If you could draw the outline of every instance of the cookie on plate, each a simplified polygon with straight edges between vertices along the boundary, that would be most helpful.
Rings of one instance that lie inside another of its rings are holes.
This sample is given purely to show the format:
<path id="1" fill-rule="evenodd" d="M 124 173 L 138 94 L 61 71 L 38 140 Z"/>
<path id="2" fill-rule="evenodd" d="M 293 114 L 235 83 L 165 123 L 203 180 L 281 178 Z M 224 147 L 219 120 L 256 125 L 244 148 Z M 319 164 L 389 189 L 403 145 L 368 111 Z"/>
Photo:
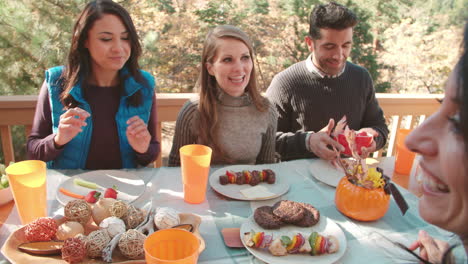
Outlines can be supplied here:
<path id="1" fill-rule="evenodd" d="M 281 219 L 282 222 L 293 224 L 300 221 L 304 218 L 305 212 L 306 211 L 302 205 L 300 203 L 292 201 L 286 200 L 281 200 L 274 204 L 272 208 L 273 210 L 273 214 Z"/>
<path id="2" fill-rule="evenodd" d="M 299 203 L 305 210 L 304 218 L 295 223 L 295 225 L 302 227 L 310 227 L 318 223 L 320 219 L 320 214 L 318 210 L 310 204 L 306 203 Z"/>
<path id="3" fill-rule="evenodd" d="M 272 207 L 268 206 L 263 206 L 257 208 L 254 213 L 254 219 L 257 224 L 263 228 L 268 229 L 277 229 L 284 225 L 284 224 L 278 216 L 274 215 L 272 211 L 273 211 Z"/>

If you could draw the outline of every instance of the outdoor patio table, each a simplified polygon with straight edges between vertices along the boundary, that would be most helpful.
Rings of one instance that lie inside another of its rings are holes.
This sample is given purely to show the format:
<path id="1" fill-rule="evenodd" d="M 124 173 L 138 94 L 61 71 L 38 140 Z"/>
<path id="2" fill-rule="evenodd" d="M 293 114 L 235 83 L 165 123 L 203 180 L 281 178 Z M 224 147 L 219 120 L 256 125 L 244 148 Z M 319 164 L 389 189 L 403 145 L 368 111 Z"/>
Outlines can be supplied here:
<path id="1" fill-rule="evenodd" d="M 418 230 L 423 229 L 436 238 L 447 240 L 455 239 L 454 235 L 431 225 L 422 220 L 418 213 L 417 204 L 418 198 L 404 188 L 398 187 L 409 205 L 409 210 L 403 216 L 393 200 L 388 211 L 384 217 L 374 222 L 362 222 L 351 220 L 340 213 L 336 208 L 334 202 L 335 189 L 316 180 L 309 170 L 314 160 L 304 159 L 267 165 L 281 177 L 289 182 L 290 188 L 288 192 L 282 196 L 271 200 L 259 201 L 243 201 L 233 200 L 216 193 L 212 188 L 208 187 L 206 200 L 200 204 L 188 204 L 183 201 L 183 192 L 180 167 L 143 168 L 129 171 L 140 176 L 147 185 L 144 194 L 134 202 L 139 207 L 146 205 L 152 198 L 157 206 L 172 207 L 181 212 L 193 213 L 198 215 L 203 219 L 200 228 L 200 232 L 206 243 L 206 248 L 199 257 L 199 263 L 263 263 L 255 258 L 245 249 L 235 249 L 227 247 L 224 243 L 221 232 L 223 228 L 239 227 L 253 212 L 259 206 L 274 204 L 278 200 L 285 199 L 309 203 L 319 209 L 322 217 L 327 217 L 337 223 L 344 232 L 347 242 L 347 248 L 345 254 L 337 263 L 407 263 L 411 260 L 415 261 L 409 254 L 381 239 L 376 233 L 381 234 L 392 240 L 408 245 L 417 238 Z M 79 170 L 47 170 L 48 207 L 50 216 L 63 213 L 63 208 L 56 199 L 57 187 L 69 177 L 85 171 Z M 6 212 L 8 216 L 0 230 L 0 245 L 2 245 L 10 233 L 21 226 L 16 208 Z M 392 160 L 387 160 L 386 165 L 392 171 Z M 0 206 L 0 214 L 6 211 Z M 220 167 L 210 169 L 212 173 Z"/>

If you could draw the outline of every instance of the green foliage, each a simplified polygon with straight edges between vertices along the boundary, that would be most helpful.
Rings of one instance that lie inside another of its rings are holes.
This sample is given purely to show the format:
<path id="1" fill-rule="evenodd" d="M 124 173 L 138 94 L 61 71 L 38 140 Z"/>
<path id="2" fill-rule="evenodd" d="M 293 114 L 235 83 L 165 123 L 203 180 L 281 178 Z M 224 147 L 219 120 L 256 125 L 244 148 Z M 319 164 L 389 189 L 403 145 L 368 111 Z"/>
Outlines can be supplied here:
<path id="1" fill-rule="evenodd" d="M 250 5 L 252 6 L 251 13 L 255 15 L 255 14 L 268 15 L 269 13 L 269 8 L 270 6 L 268 0 L 252 0 L 254 1 L 250 1 Z"/>
<path id="2" fill-rule="evenodd" d="M 36 94 L 42 82 L 44 75 L 44 70 L 49 67 L 63 63 L 65 55 L 68 49 L 68 43 L 73 19 L 84 1 L 71 1 L 64 3 L 57 1 L 28 1 L 8 1 L 3 4 L 0 9 L 0 56 L 2 59 L 0 61 L 0 94 Z"/>
<path id="3" fill-rule="evenodd" d="M 172 14 L 176 13 L 176 11 L 171 0 L 157 0 L 157 4 L 159 12 L 160 11 L 162 11 L 168 14 Z"/>
<path id="4" fill-rule="evenodd" d="M 370 19 L 370 13 L 360 8 L 350 1 L 348 1 L 347 6 L 354 11 L 359 19 L 359 22 L 354 29 L 353 34 L 353 45 L 352 50 L 350 56 L 351 61 L 364 67 L 368 70 L 371 76 L 374 81 L 376 89 L 380 92 L 386 92 L 386 89 L 390 87 L 388 83 L 379 83 L 379 69 L 384 67 L 383 63 L 379 63 L 377 55 L 373 46 L 373 41 L 374 39 L 371 33 L 372 25 L 368 22 Z"/>
<path id="5" fill-rule="evenodd" d="M 244 17 L 244 15 L 233 12 L 236 8 L 236 4 L 231 1 L 227 0 L 215 0 L 208 2 L 207 6 L 203 9 L 196 10 L 195 13 L 201 21 L 211 25 L 233 24 L 234 25 L 238 23 Z"/>

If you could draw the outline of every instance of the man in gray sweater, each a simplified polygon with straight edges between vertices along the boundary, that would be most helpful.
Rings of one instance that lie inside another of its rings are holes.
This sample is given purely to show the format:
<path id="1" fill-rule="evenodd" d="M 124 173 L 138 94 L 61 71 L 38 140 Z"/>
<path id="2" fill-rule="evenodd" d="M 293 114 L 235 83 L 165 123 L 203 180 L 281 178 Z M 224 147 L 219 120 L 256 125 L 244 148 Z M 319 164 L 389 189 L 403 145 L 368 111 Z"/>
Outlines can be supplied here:
<path id="1" fill-rule="evenodd" d="M 346 116 L 349 127 L 355 130 L 366 131 L 374 136 L 374 140 L 368 151 L 372 152 L 383 147 L 386 142 L 388 130 L 383 113 L 376 99 L 372 79 L 366 69 L 347 61 L 352 45 L 353 29 L 357 22 L 357 16 L 346 7 L 334 2 L 315 6 L 310 15 L 310 22 L 309 35 L 305 40 L 311 54 L 305 61 L 298 62 L 275 76 L 266 93 L 271 102 L 275 104 L 279 115 L 276 139 L 276 150 L 281 156 L 282 160 L 317 157 L 328 160 L 336 158 L 332 146 L 343 152 L 344 148 L 330 137 L 330 132 L 337 121 Z"/>

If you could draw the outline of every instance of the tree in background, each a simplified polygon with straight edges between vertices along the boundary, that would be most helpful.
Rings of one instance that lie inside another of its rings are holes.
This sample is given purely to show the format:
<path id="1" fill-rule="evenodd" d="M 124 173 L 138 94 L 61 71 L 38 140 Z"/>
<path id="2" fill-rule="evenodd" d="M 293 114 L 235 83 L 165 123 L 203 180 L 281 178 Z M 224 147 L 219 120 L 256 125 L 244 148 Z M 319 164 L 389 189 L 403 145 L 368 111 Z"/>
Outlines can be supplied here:
<path id="1" fill-rule="evenodd" d="M 384 33 L 385 40 L 384 45 L 386 52 L 381 54 L 381 60 L 385 61 L 389 68 L 381 70 L 384 80 L 392 84 L 394 90 L 401 93 L 415 92 L 422 93 L 443 93 L 443 86 L 446 79 L 441 76 L 448 76 L 459 56 L 458 49 L 462 34 L 461 29 L 451 26 L 434 32 L 430 32 L 431 26 L 411 19 L 406 19 L 400 24 L 396 24 L 389 28 Z"/>
<path id="2" fill-rule="evenodd" d="M 70 1 L 63 2 L 59 1 L 33 1 L 26 0 L 22 1 L 0 1 L 0 94 L 6 95 L 19 94 L 37 94 L 44 77 L 44 71 L 49 67 L 62 64 L 70 46 L 65 43 L 69 42 L 73 20 L 83 5 L 84 0 Z"/>

